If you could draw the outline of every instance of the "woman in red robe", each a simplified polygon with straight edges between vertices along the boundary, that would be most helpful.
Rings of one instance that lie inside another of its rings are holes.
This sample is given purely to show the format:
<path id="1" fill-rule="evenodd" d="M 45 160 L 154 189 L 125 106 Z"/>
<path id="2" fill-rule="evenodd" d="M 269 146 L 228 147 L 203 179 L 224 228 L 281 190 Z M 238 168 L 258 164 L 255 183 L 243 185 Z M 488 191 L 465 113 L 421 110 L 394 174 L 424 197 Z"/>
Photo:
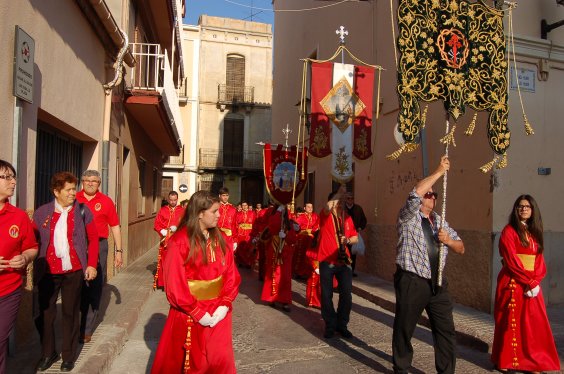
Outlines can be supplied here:
<path id="1" fill-rule="evenodd" d="M 509 220 L 500 237 L 499 248 L 503 266 L 498 276 L 494 311 L 495 323 L 494 340 L 491 359 L 499 371 L 515 370 L 536 373 L 543 371 L 560 371 L 560 364 L 551 329 L 548 320 L 540 284 L 546 273 L 546 267 L 543 255 L 543 226 L 540 211 L 536 202 L 530 195 L 521 195 L 516 199 Z"/>
<path id="2" fill-rule="evenodd" d="M 234 264 L 232 244 L 217 227 L 219 215 L 219 199 L 208 191 L 197 191 L 190 199 L 187 212 L 181 220 L 178 230 L 169 240 L 167 254 L 164 261 L 164 278 L 166 295 L 171 307 L 161 337 L 152 368 L 152 373 L 236 373 L 234 354 L 232 344 L 232 303 L 237 295 L 241 278 Z"/>
<path id="3" fill-rule="evenodd" d="M 292 292 L 291 288 L 292 276 L 292 259 L 294 251 L 294 247 L 297 237 L 296 233 L 299 229 L 299 225 L 289 220 L 288 215 L 288 210 L 282 206 L 269 218 L 268 228 L 272 236 L 270 242 L 266 250 L 265 277 L 261 298 L 264 301 L 269 302 L 271 306 L 275 306 L 277 302 L 281 304 L 284 311 L 289 312 L 292 301 Z"/>

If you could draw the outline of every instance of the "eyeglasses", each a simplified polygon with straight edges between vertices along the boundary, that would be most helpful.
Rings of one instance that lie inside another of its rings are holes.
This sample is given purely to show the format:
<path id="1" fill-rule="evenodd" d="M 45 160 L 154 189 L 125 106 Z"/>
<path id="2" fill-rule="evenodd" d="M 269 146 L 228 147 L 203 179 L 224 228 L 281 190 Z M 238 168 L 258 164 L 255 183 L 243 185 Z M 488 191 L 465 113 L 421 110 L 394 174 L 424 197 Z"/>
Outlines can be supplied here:
<path id="1" fill-rule="evenodd" d="M 87 180 L 83 179 L 82 182 L 88 184 L 98 184 L 101 182 L 98 180 Z"/>
<path id="2" fill-rule="evenodd" d="M 0 179 L 3 179 L 9 182 L 13 180 L 16 180 L 16 176 L 14 175 L 0 175 Z"/>
<path id="3" fill-rule="evenodd" d="M 527 210 L 532 209 L 531 205 L 519 205 L 518 208 L 520 210 Z"/>
<path id="4" fill-rule="evenodd" d="M 437 199 L 438 195 L 436 192 L 427 192 L 426 194 L 425 192 L 424 198 L 429 199 Z"/>

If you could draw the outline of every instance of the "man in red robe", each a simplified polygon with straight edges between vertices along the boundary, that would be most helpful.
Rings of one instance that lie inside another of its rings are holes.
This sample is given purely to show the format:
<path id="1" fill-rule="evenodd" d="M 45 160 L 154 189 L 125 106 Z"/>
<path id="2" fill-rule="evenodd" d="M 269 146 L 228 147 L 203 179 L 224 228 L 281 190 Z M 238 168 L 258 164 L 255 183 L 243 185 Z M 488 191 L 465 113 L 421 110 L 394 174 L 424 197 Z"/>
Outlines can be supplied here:
<path id="1" fill-rule="evenodd" d="M 295 220 L 300 226 L 296 247 L 293 259 L 293 272 L 297 277 L 305 278 L 309 276 L 312 270 L 311 263 L 306 257 L 306 253 L 312 242 L 314 235 L 319 229 L 319 217 L 313 210 L 313 203 L 306 203 L 304 207 L 304 212 L 297 215 Z"/>
<path id="2" fill-rule="evenodd" d="M 237 249 L 237 230 L 236 217 L 237 213 L 236 209 L 229 201 L 229 190 L 226 186 L 219 189 L 219 198 L 220 200 L 218 228 L 229 238 L 233 241 L 233 250 L 236 251 Z"/>
<path id="3" fill-rule="evenodd" d="M 178 194 L 175 190 L 168 193 L 167 200 L 168 204 L 162 207 L 157 214 L 154 224 L 154 230 L 159 234 L 160 242 L 157 264 L 157 268 L 154 281 L 153 288 L 162 287 L 164 286 L 162 274 L 162 265 L 164 258 L 166 255 L 166 246 L 169 238 L 176 230 L 185 210 L 182 206 L 178 205 Z"/>
<path id="4" fill-rule="evenodd" d="M 266 247 L 267 247 L 271 238 L 268 228 L 268 218 L 272 215 L 274 207 L 271 203 L 268 207 L 260 210 L 254 223 L 251 235 L 254 244 L 256 248 L 256 254 L 258 258 L 258 278 L 262 281 L 264 280 Z"/>
<path id="5" fill-rule="evenodd" d="M 254 249 L 251 242 L 251 234 L 254 222 L 256 217 L 254 212 L 251 208 L 250 210 L 247 202 L 243 201 L 241 204 L 242 208 L 241 212 L 238 212 L 236 216 L 237 230 L 237 243 L 238 243 L 236 255 L 236 259 L 239 265 L 244 267 L 251 268 L 255 261 L 255 256 Z"/>

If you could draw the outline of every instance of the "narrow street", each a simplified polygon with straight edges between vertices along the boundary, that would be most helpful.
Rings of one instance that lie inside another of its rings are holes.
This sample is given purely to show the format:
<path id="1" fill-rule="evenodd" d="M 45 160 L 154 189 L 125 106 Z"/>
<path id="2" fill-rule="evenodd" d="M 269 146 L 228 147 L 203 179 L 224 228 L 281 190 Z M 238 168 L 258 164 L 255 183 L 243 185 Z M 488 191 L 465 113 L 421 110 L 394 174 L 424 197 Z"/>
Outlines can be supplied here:
<path id="1" fill-rule="evenodd" d="M 392 373 L 391 354 L 391 342 L 393 314 L 353 294 L 353 308 L 349 328 L 355 336 L 350 342 L 337 337 L 329 340 L 323 339 L 323 322 L 318 309 L 304 308 L 305 283 L 293 281 L 294 303 L 290 314 L 264 305 L 260 300 L 260 283 L 256 278 L 256 273 L 246 269 L 240 269 L 243 280 L 240 293 L 234 305 L 234 346 L 238 373 L 246 374 L 257 373 Z M 168 311 L 168 304 L 162 291 L 152 293 L 141 312 L 140 320 L 121 353 L 113 362 L 110 373 L 148 373 Z M 429 329 L 418 327 L 413 342 L 415 352 L 413 373 L 435 373 L 432 339 Z M 483 373 L 492 372 L 488 354 L 459 345 L 458 350 L 457 373 Z"/>

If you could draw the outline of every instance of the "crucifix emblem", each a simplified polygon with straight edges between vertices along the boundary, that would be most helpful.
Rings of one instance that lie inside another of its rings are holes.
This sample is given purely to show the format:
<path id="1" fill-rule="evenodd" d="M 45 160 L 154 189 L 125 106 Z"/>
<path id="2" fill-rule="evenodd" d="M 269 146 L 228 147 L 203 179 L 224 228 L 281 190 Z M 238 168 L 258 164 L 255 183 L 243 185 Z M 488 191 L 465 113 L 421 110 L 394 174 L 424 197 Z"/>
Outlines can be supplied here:
<path id="1" fill-rule="evenodd" d="M 467 60 L 469 52 L 469 44 L 467 39 L 458 29 L 443 29 L 438 37 L 437 42 L 440 52 L 441 58 L 449 67 L 457 69 L 463 66 Z"/>
<path id="2" fill-rule="evenodd" d="M 289 127 L 289 124 L 287 124 L 285 129 L 282 130 L 283 133 L 285 138 L 285 148 L 288 148 L 288 142 L 289 134 L 293 132 L 292 131 Z"/>
<path id="3" fill-rule="evenodd" d="M 336 34 L 339 35 L 340 42 L 341 44 L 345 44 L 345 36 L 348 36 L 348 32 L 349 31 L 345 30 L 344 26 L 340 26 L 339 29 L 340 30 L 336 30 Z"/>

